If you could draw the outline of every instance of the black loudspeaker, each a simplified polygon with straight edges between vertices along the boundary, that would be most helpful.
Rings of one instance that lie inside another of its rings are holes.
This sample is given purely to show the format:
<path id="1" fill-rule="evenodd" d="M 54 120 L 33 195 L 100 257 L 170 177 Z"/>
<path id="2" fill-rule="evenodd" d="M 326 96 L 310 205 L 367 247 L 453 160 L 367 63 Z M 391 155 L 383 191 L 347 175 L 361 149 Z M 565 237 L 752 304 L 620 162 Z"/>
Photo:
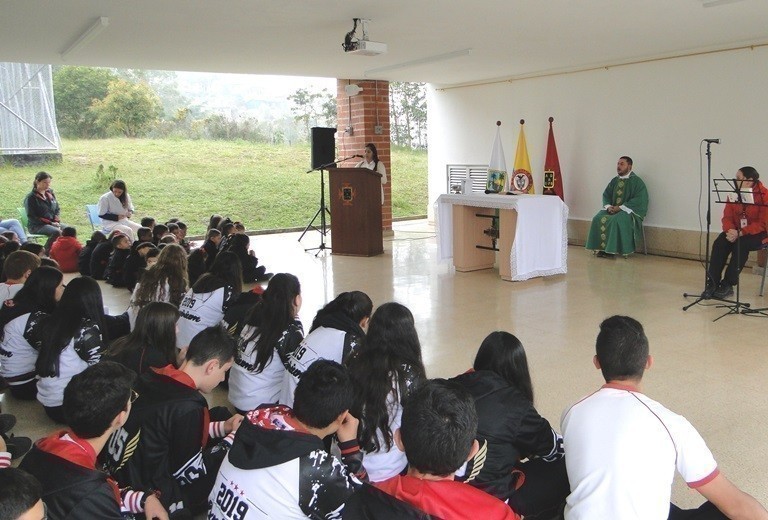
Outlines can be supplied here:
<path id="1" fill-rule="evenodd" d="M 335 158 L 335 138 L 336 128 L 311 127 L 311 168 L 314 169 L 324 165 L 329 165 L 326 167 L 335 167 L 335 164 L 328 164 L 333 162 Z"/>

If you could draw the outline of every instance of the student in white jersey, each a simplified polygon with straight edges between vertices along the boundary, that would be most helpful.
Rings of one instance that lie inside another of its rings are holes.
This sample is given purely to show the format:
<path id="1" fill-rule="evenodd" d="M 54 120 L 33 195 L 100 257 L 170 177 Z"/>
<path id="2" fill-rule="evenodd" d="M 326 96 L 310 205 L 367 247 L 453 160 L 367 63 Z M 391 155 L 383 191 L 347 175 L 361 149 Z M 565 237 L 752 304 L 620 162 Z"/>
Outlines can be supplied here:
<path id="1" fill-rule="evenodd" d="M 148 259 L 148 267 L 133 290 L 128 311 L 131 329 L 134 328 L 139 310 L 150 301 L 164 301 L 178 307 L 188 288 L 188 268 L 187 255 L 183 248 L 175 244 L 168 244 L 160 252 L 155 263 L 150 268 Z"/>
<path id="2" fill-rule="evenodd" d="M 40 320 L 32 329 L 30 343 L 39 342 L 40 351 L 36 364 L 36 369 L 40 378 L 37 383 L 37 399 L 44 407 L 47 415 L 55 421 L 63 424 L 67 423 L 63 410 L 64 390 L 71 379 L 90 366 L 99 362 L 106 347 L 104 307 L 100 287 L 96 281 L 88 277 L 78 277 L 68 283 L 56 308 L 52 314 Z"/>
<path id="3" fill-rule="evenodd" d="M 35 400 L 37 393 L 37 376 L 35 366 L 38 356 L 39 345 L 30 344 L 30 333 L 42 318 L 53 312 L 64 291 L 63 274 L 57 269 L 50 267 L 39 267 L 30 275 L 22 289 L 11 299 L 4 301 L 0 307 L 0 374 L 9 385 L 11 393 L 15 398 L 23 400 Z"/>
<path id="4" fill-rule="evenodd" d="M 362 343 L 374 305 L 368 295 L 360 291 L 342 292 L 317 313 L 309 333 L 297 348 L 289 355 L 285 373 L 279 403 L 293 407 L 295 389 L 302 374 L 318 359 L 331 360 L 346 365 L 350 357 Z"/>
<path id="5" fill-rule="evenodd" d="M 187 347 L 196 334 L 208 327 L 215 326 L 220 324 L 229 305 L 235 302 L 242 291 L 242 270 L 240 261 L 234 253 L 228 252 L 222 252 L 216 258 L 209 272 L 201 276 L 183 298 L 179 308 L 180 315 L 178 322 L 177 348 L 181 349 Z"/>
<path id="6" fill-rule="evenodd" d="M 303 337 L 303 327 L 297 316 L 302 303 L 300 282 L 296 276 L 286 273 L 278 273 L 271 280 L 260 301 L 254 305 L 245 317 L 245 325 L 241 333 L 234 366 L 230 372 L 229 387 L 229 401 L 240 411 L 244 413 L 266 403 L 277 403 L 280 395 L 288 356 L 298 347 Z"/>
<path id="7" fill-rule="evenodd" d="M 404 401 L 415 387 L 426 378 L 419 339 L 412 314 L 408 308 L 398 303 L 390 302 L 379 306 L 371 318 L 365 342 L 349 362 L 349 371 L 355 390 L 356 401 L 353 413 L 360 419 L 360 429 L 358 439 L 365 454 L 366 468 L 371 482 L 383 481 L 401 473 L 407 464 L 406 454 L 395 444 L 393 434 L 400 426 Z"/>
<path id="8" fill-rule="evenodd" d="M 712 454 L 695 428 L 683 417 L 672 412 L 642 393 L 641 386 L 644 371 L 653 365 L 647 338 L 640 323 L 627 316 L 614 316 L 602 321 L 596 343 L 595 366 L 601 370 L 606 383 L 597 391 L 583 398 L 564 412 L 562 419 L 566 464 L 571 490 L 565 509 L 565 520 L 597 519 L 646 520 L 665 520 L 736 519 L 767 520 L 768 513 L 754 498 L 740 490 L 720 472 Z M 694 489 L 709 500 L 696 510 L 684 511 L 670 504 L 671 488 L 675 471 Z"/>

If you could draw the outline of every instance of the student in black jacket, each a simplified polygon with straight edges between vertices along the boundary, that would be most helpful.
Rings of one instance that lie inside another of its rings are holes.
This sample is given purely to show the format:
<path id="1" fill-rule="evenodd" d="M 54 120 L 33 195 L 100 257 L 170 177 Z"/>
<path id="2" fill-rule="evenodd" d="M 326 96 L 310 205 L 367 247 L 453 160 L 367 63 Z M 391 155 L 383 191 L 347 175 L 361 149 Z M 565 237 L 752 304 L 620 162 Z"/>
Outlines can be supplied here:
<path id="1" fill-rule="evenodd" d="M 58 431 L 38 441 L 19 467 L 34 476 L 43 487 L 42 498 L 48 509 L 48 519 L 85 519 L 122 520 L 121 507 L 132 513 L 145 513 L 147 518 L 168 519 L 168 514 L 152 491 L 119 489 L 115 481 L 97 467 L 97 458 L 113 432 L 124 424 L 130 413 L 135 394 L 130 388 L 135 377 L 130 370 L 116 363 L 104 362 L 90 367 L 72 379 L 65 390 L 64 407 L 69 429 Z"/>
<path id="2" fill-rule="evenodd" d="M 149 251 L 158 249 L 149 241 L 145 242 L 134 243 L 130 253 L 126 259 L 123 268 L 123 286 L 127 287 L 132 292 L 139 279 L 141 274 L 147 266 L 146 261 L 146 256 Z"/>
<path id="3" fill-rule="evenodd" d="M 534 408 L 532 384 L 525 351 L 520 341 L 510 333 L 498 331 L 488 335 L 482 343 L 474 360 L 473 369 L 452 379 L 468 390 L 474 398 L 478 416 L 477 438 L 481 452 L 470 461 L 464 478 L 466 482 L 503 500 L 508 500 L 512 509 L 528 518 L 551 518 L 564 503 L 569 490 L 563 455 L 562 438 Z M 516 476 L 521 471 L 525 478 L 518 489 L 519 480 Z M 523 465 L 519 462 L 524 458 L 531 459 Z"/>
<path id="4" fill-rule="evenodd" d="M 131 250 L 131 243 L 128 237 L 124 235 L 114 235 L 111 241 L 114 248 L 104 273 L 104 278 L 106 282 L 115 287 L 124 287 L 124 268 L 126 260 L 130 254 Z"/>
<path id="5" fill-rule="evenodd" d="M 218 247 L 222 240 L 222 233 L 217 229 L 213 228 L 213 229 L 208 230 L 205 241 L 202 246 L 206 253 L 207 254 L 205 262 L 206 271 L 210 270 L 211 266 L 212 266 L 218 252 Z"/>
<path id="6" fill-rule="evenodd" d="M 106 242 L 107 240 L 106 236 L 100 231 L 95 231 L 85 245 L 81 251 L 78 258 L 78 269 L 80 274 L 84 276 L 91 276 L 91 261 L 93 253 L 98 244 Z"/>
<path id="7" fill-rule="evenodd" d="M 265 266 L 259 266 L 258 260 L 252 250 L 249 250 L 250 240 L 248 236 L 243 234 L 231 234 L 228 240 L 227 250 L 236 254 L 241 262 L 243 273 L 243 282 L 248 283 L 267 279 Z"/>
<path id="8" fill-rule="evenodd" d="M 109 263 L 110 257 L 114 249 L 114 246 L 110 238 L 96 245 L 92 252 L 89 266 L 90 272 L 90 276 L 96 280 L 104 280 L 105 272 Z"/>

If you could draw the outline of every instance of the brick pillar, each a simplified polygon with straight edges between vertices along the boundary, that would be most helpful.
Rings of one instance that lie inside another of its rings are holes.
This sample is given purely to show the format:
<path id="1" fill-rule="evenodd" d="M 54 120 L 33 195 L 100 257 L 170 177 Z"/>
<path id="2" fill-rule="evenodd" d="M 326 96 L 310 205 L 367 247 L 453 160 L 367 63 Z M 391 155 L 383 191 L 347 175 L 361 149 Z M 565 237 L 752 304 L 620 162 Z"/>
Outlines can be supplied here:
<path id="1" fill-rule="evenodd" d="M 363 154 L 366 143 L 372 143 L 376 146 L 379 158 L 386 168 L 388 181 L 384 188 L 384 203 L 382 207 L 382 216 L 383 230 L 388 231 L 392 229 L 391 182 L 392 177 L 389 108 L 389 83 L 385 81 L 342 79 L 337 79 L 337 148 L 343 155 Z M 345 93 L 345 87 L 353 83 L 358 85 L 364 90 L 351 98 Z M 354 167 L 356 162 L 350 160 L 339 167 Z M 381 133 L 377 134 L 375 130 L 377 125 L 381 127 Z M 351 126 L 351 134 L 347 129 Z"/>

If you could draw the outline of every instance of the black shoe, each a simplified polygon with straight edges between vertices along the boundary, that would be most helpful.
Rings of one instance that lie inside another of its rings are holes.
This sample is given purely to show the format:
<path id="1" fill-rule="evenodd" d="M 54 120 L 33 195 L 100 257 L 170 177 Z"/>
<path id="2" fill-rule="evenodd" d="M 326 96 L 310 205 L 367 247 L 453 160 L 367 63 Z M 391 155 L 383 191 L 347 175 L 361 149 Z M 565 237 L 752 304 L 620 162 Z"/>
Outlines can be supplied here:
<path id="1" fill-rule="evenodd" d="M 701 295 L 701 298 L 705 299 L 709 299 L 712 298 L 715 292 L 717 287 L 715 283 L 708 281 L 704 290 Z"/>
<path id="2" fill-rule="evenodd" d="M 0 414 L 0 435 L 4 434 L 8 432 L 15 426 L 16 422 L 16 416 L 9 414 Z"/>
<path id="3" fill-rule="evenodd" d="M 732 285 L 726 282 L 721 282 L 718 287 L 714 292 L 714 297 L 720 299 L 724 299 L 729 297 L 733 295 L 734 293 Z"/>
<path id="4" fill-rule="evenodd" d="M 596 254 L 596 256 L 603 258 L 608 258 L 612 259 L 615 258 L 615 254 L 608 253 L 604 251 L 598 251 Z"/>
<path id="5" fill-rule="evenodd" d="M 11 459 L 14 460 L 23 456 L 32 448 L 32 440 L 27 437 L 18 437 L 11 435 L 6 442 L 7 450 L 11 455 Z"/>

